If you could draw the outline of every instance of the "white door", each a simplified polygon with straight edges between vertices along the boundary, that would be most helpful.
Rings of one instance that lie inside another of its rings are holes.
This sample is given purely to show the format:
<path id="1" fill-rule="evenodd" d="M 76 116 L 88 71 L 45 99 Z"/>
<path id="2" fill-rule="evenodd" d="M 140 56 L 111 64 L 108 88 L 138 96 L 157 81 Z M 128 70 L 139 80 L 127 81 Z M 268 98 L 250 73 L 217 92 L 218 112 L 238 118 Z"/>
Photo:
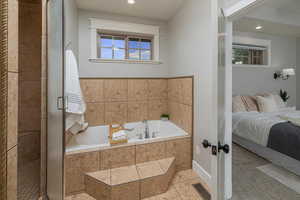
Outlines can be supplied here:
<path id="1" fill-rule="evenodd" d="M 64 128 L 63 123 L 63 107 L 64 102 L 62 101 L 63 91 L 63 21 L 63 0 L 49 0 L 48 3 L 48 48 L 48 116 L 47 159 L 47 193 L 50 200 L 63 200 L 63 159 L 64 151 L 63 132 Z"/>
<path id="2" fill-rule="evenodd" d="M 218 199 L 222 200 L 226 200 L 232 197 L 232 132 L 232 62 L 232 23 L 228 22 L 225 16 L 222 8 L 222 4 L 219 4 L 218 37 L 218 142 L 219 140 L 218 149 L 219 152 L 218 157 Z"/>

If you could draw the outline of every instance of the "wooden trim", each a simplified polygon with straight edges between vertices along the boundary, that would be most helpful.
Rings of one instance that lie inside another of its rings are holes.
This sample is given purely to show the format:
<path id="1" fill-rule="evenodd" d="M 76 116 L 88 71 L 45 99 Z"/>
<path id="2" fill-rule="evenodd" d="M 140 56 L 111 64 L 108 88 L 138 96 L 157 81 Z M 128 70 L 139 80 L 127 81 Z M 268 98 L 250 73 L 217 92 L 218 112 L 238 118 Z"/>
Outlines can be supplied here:
<path id="1" fill-rule="evenodd" d="M 0 47 L 1 51 L 0 56 L 0 111 L 1 109 L 0 116 L 0 186 L 1 184 L 0 191 L 0 199 L 7 200 L 7 107 L 8 77 L 7 73 L 8 69 L 8 32 L 7 34 L 8 28 L 8 0 L 0 0 Z"/>

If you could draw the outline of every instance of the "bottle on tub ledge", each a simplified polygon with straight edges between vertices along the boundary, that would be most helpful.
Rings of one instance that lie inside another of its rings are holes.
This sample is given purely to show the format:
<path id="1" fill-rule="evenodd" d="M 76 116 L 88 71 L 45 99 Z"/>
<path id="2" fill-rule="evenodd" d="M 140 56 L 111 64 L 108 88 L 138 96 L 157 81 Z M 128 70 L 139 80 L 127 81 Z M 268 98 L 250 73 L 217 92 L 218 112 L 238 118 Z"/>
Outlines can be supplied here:
<path id="1" fill-rule="evenodd" d="M 170 117 L 170 115 L 168 114 L 162 114 L 160 118 L 162 122 L 163 121 L 169 121 Z"/>

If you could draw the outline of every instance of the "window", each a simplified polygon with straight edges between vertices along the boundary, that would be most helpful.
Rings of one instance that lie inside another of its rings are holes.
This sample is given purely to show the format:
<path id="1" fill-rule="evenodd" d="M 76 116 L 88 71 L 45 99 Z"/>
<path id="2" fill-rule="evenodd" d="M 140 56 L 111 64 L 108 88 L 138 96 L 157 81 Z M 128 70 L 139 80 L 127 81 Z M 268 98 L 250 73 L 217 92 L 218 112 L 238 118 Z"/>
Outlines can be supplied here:
<path id="1" fill-rule="evenodd" d="M 248 45 L 238 44 L 234 44 L 233 47 L 233 51 L 232 62 L 233 64 L 244 65 L 267 65 L 267 56 L 266 58 L 267 52 L 267 47 Z"/>
<path id="2" fill-rule="evenodd" d="M 123 60 L 131 60 L 144 61 L 148 61 L 152 60 L 152 38 L 139 37 L 133 36 L 110 35 L 98 33 L 99 41 L 98 46 L 99 44 L 98 53 L 98 58 L 102 59 Z"/>
<path id="3" fill-rule="evenodd" d="M 271 42 L 270 40 L 258 39 L 259 38 L 246 37 L 234 36 L 233 39 L 232 59 L 232 63 L 234 67 L 270 67 L 271 65 Z"/>
<path id="4" fill-rule="evenodd" d="M 160 46 L 159 31 L 159 27 L 150 25 L 138 24 L 133 23 L 99 19 L 91 18 L 90 21 L 90 31 L 91 43 L 90 48 L 91 46 L 90 56 L 89 60 L 92 62 L 107 62 L 130 63 L 160 64 L 159 55 Z"/>

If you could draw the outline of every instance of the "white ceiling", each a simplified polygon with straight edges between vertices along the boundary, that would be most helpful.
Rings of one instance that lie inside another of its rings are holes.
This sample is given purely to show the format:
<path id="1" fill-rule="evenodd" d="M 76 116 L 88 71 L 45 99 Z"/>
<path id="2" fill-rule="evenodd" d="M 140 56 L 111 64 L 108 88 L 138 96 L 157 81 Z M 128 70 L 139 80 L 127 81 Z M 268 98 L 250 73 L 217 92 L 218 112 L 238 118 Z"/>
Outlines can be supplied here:
<path id="1" fill-rule="evenodd" d="M 132 5 L 128 5 L 127 0 L 76 0 L 78 8 L 88 10 L 99 11 L 116 14 L 131 16 L 147 18 L 162 20 L 169 20 L 175 14 L 182 4 L 184 0 L 136 0 L 136 4 Z"/>
<path id="2" fill-rule="evenodd" d="M 269 34 L 285 36 L 298 37 L 300 37 L 300 26 L 295 26 L 267 21 L 258 19 L 250 18 L 243 18 L 236 21 L 233 24 L 233 29 L 234 31 L 245 32 L 256 32 Z M 258 26 L 263 26 L 263 29 L 259 30 L 254 29 Z"/>

